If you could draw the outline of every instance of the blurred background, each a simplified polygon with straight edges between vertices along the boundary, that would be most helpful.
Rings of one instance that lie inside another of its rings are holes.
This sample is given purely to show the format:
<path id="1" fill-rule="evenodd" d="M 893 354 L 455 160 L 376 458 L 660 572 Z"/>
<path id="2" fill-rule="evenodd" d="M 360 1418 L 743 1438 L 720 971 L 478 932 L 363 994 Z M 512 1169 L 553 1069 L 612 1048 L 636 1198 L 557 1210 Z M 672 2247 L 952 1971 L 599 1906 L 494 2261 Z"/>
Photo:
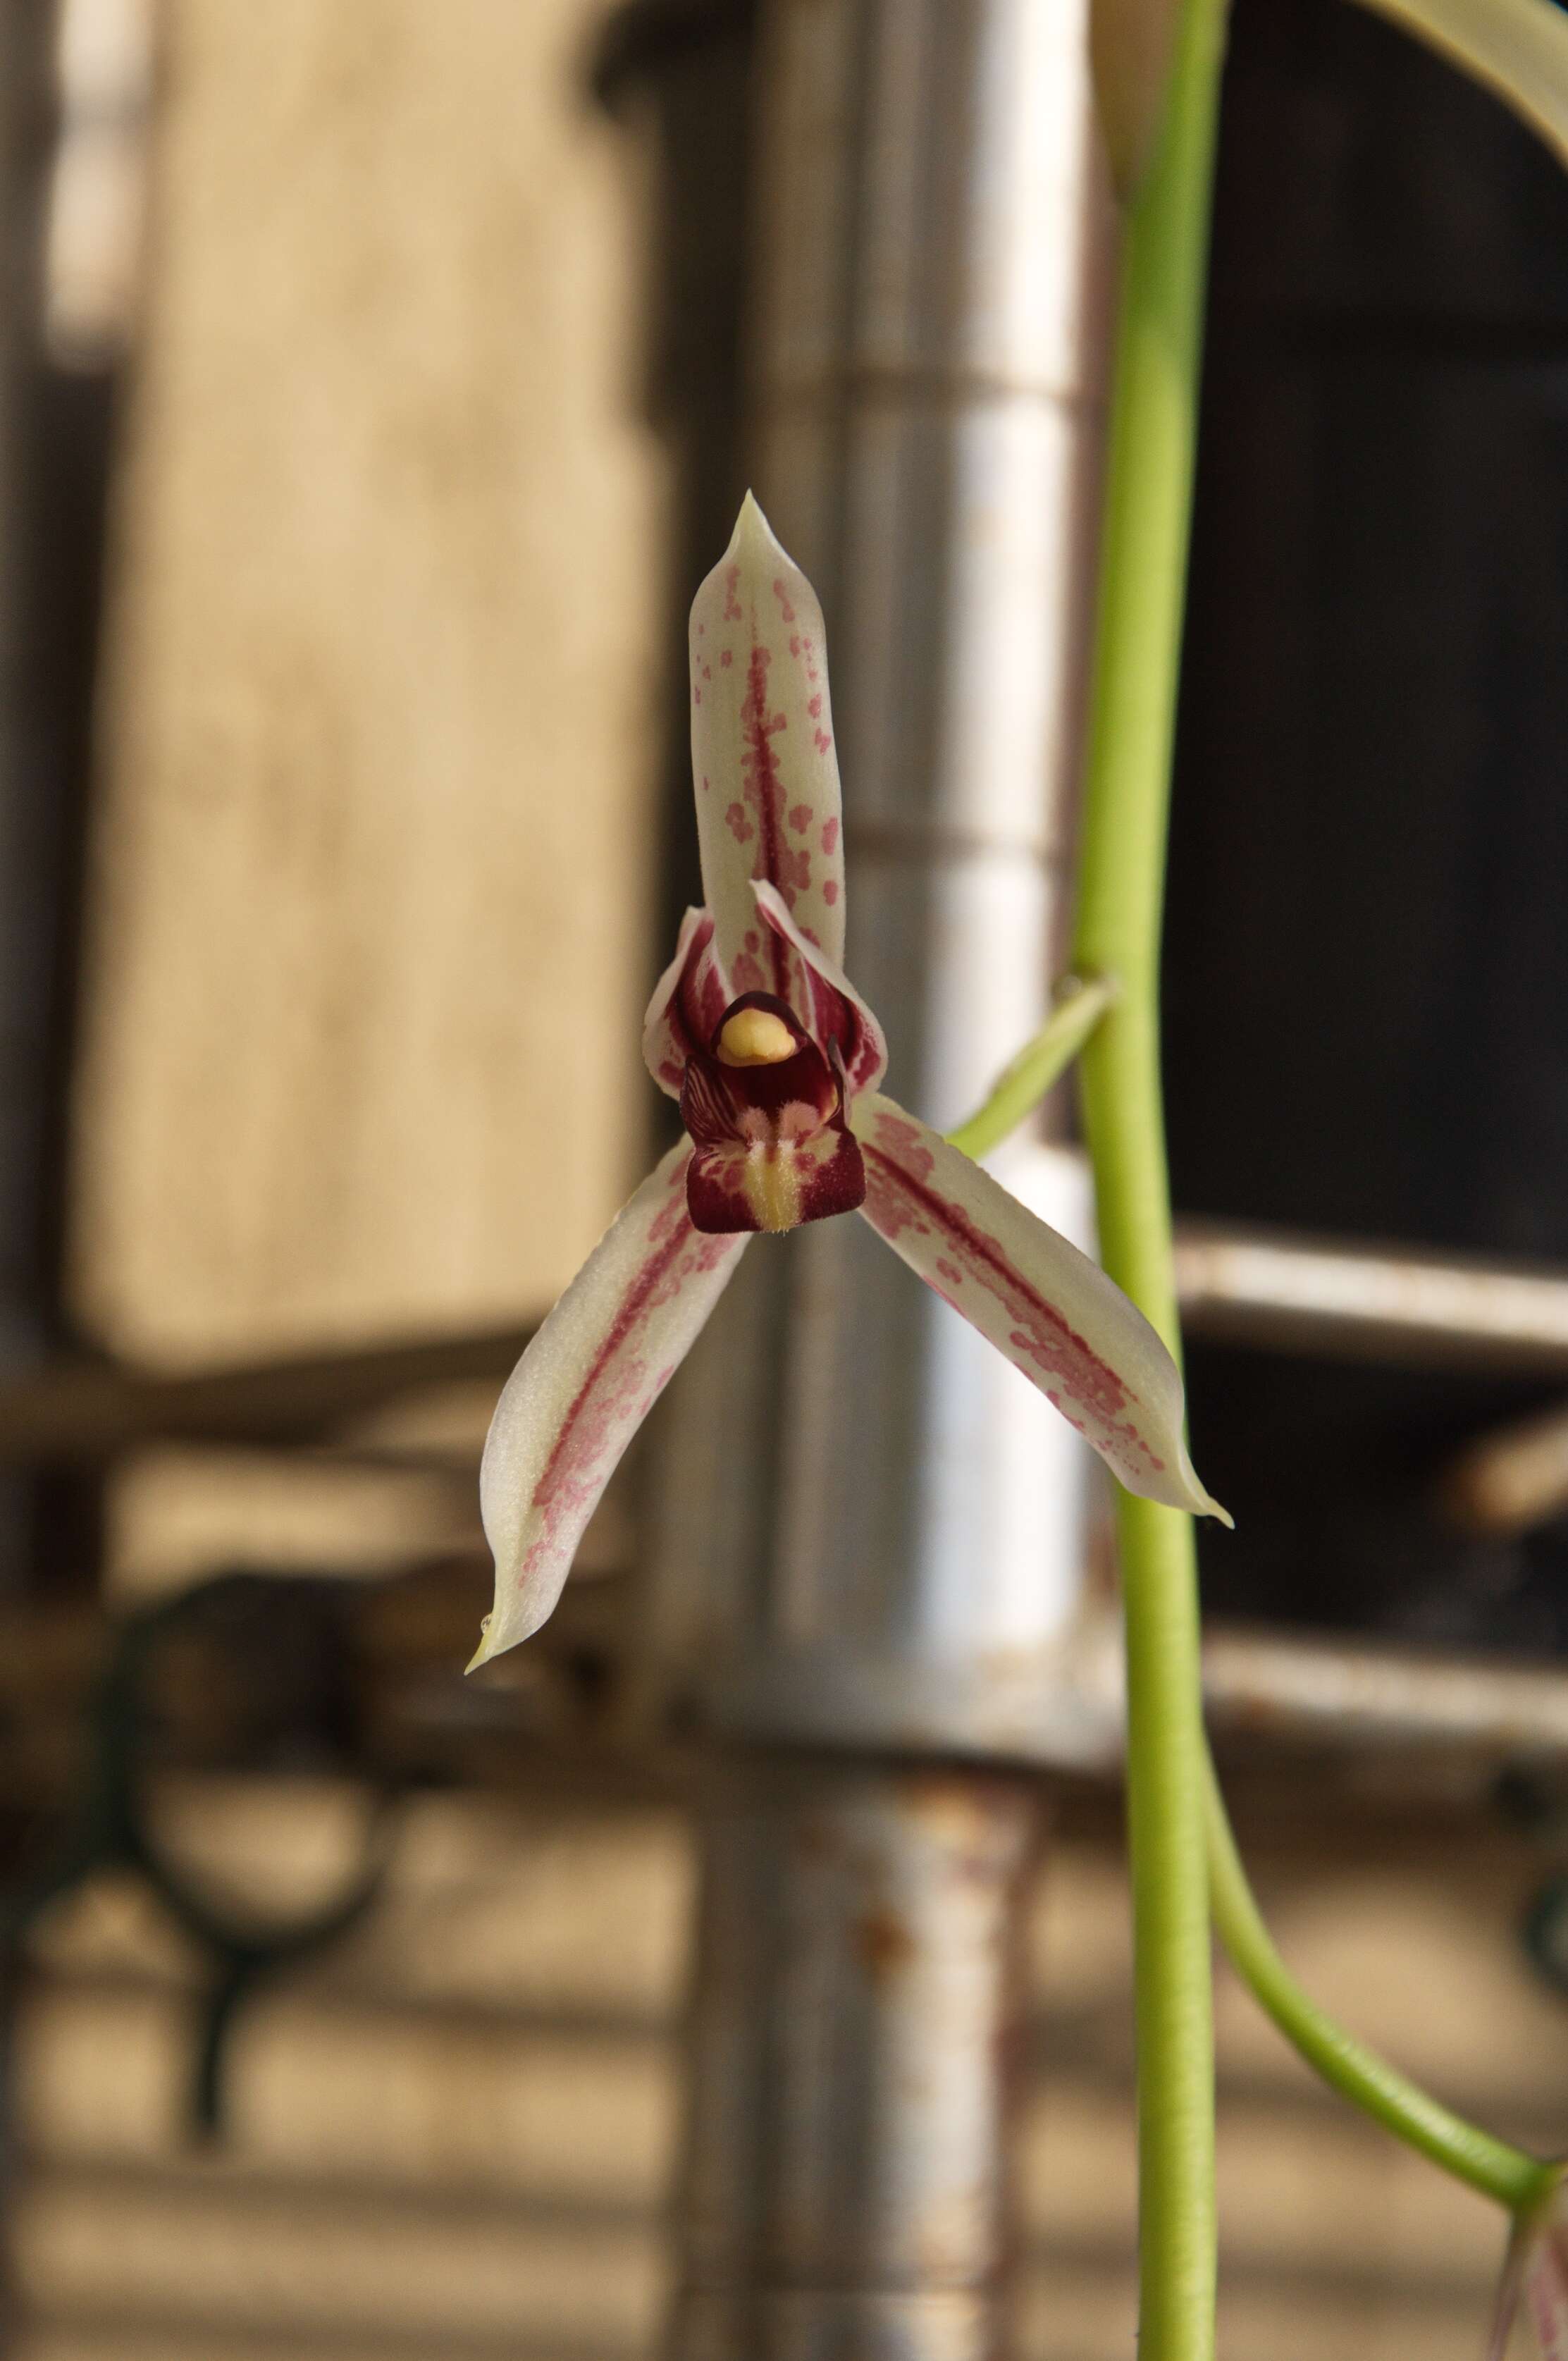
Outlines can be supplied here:
<path id="1" fill-rule="evenodd" d="M 690 1455 L 748 1345 L 819 1332 L 761 1278 L 628 1460 L 547 1633 L 466 1686 L 489 1582 L 474 1483 L 498 1383 L 643 1168 L 663 1116 L 640 1067 L 637 1019 L 696 870 L 685 768 L 685 609 L 752 475 L 826 598 L 854 883 L 899 1089 L 937 1121 L 962 1114 L 1043 1003 L 1066 925 L 1114 229 L 1087 103 L 1079 0 L 451 1 L 14 0 L 0 16 L 0 1838 L 4 2351 L 40 2361 L 1094 2361 L 1132 2349 L 1132 2059 L 1102 1502 L 1053 1473 L 1049 1631 L 996 1609 L 1028 1706 L 949 1705 L 974 1668 L 949 1632 L 892 1718 L 870 1701 L 913 1612 L 855 1608 L 856 1689 L 811 1712 L 747 1672 L 720 1695 L 697 1672 L 729 1610 L 690 1607 L 711 1495 Z M 1563 925 L 1568 682 L 1568 187 L 1499 108 L 1343 0 L 1238 0 L 1225 104 L 1168 950 L 1168 1083 L 1198 1457 L 1239 1528 L 1204 1540 L 1213 1719 L 1242 1837 L 1289 1960 L 1325 2002 L 1466 2110 L 1548 2153 L 1568 2141 L 1568 932 Z M 796 1784 L 822 1825 L 1005 1826 L 972 2015 L 991 2163 L 925 2260 L 889 2262 L 869 2228 L 825 2265 L 766 2162 L 795 2141 L 803 2188 L 888 2169 L 865 2122 L 790 2129 L 792 2033 L 830 2017 L 853 1966 L 853 2076 L 888 2035 L 877 1993 L 926 1938 L 860 1905 L 853 1960 L 723 2004 L 725 1866 L 794 1901 L 756 1795 Z M 1227 1982 L 1221 1986 L 1224 2352 L 1254 2360 L 1478 2351 L 1501 2224 L 1327 2100 Z M 806 1476 L 862 1568 L 915 1477 L 850 1420 Z M 984 702 L 992 559 L 1032 585 L 1027 697 L 997 741 Z M 1027 952 L 955 1027 L 925 984 L 979 929 Z M 853 1402 L 903 1399 L 911 1359 L 870 1322 Z M 740 1471 L 799 1558 L 800 1506 L 753 1439 Z M 688 2098 L 694 2056 L 754 2108 L 745 2137 Z M 1017 824 L 975 787 L 1024 745 L 1033 805 Z M 1072 1193 L 1072 1107 L 1058 1092 L 1036 1146 Z M 933 1359 L 922 1435 L 970 1380 Z"/>

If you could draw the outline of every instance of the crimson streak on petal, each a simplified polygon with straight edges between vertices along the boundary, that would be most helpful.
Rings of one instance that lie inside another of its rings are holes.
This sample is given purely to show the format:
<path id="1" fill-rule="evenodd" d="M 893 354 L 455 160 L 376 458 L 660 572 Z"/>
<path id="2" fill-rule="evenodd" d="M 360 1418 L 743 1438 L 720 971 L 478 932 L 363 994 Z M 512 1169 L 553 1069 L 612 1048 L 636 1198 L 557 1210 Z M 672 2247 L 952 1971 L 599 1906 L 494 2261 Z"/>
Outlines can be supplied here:
<path id="1" fill-rule="evenodd" d="M 1169 1505 L 1225 1517 L 1197 1480 L 1182 1435 L 1183 1398 L 1179 1375 L 1156 1332 L 1102 1271 L 949 1144 L 884 1096 L 871 1093 L 855 1105 L 851 1118 L 868 1173 L 864 1215 L 905 1260 L 1025 1375 L 1108 1463 L 1129 1490 Z"/>
<path id="2" fill-rule="evenodd" d="M 801 930 L 776 888 L 761 879 L 752 887 L 758 915 L 775 938 L 782 938 L 796 954 L 799 985 L 795 1009 L 821 1050 L 836 1053 L 842 1065 L 849 1097 L 874 1089 L 887 1065 L 886 1043 L 879 1021 L 839 967 L 826 951 Z"/>
<path id="3" fill-rule="evenodd" d="M 1199 1483 L 1185 1449 L 1180 1374 L 1153 1330 L 1103 1273 L 935 1133 L 877 1092 L 887 1057 L 879 1022 L 845 976 L 841 815 L 820 604 L 748 494 L 725 557 L 698 588 L 690 621 L 692 749 L 706 907 L 690 911 L 645 1016 L 644 1057 L 658 1085 L 678 1101 L 687 1132 L 631 1199 L 536 1335 L 504 1389 L 487 1441 L 480 1479 L 482 1519 L 497 1564 L 496 1602 L 476 1664 L 528 1637 L 553 1610 L 587 1522 L 623 1451 L 710 1313 L 749 1236 L 859 1209 L 905 1262 L 1044 1392 L 1135 1493 L 1225 1518 Z"/>
<path id="4" fill-rule="evenodd" d="M 795 1003 L 795 962 L 785 945 L 758 929 L 750 888 L 756 879 L 771 883 L 806 935 L 838 959 L 843 948 L 843 891 L 839 789 L 828 706 L 824 628 L 819 605 L 808 581 L 780 546 L 749 495 L 725 556 L 701 585 L 693 605 L 690 629 L 692 747 L 706 901 L 716 920 L 718 953 L 734 991 L 770 989 Z"/>
<path id="5" fill-rule="evenodd" d="M 643 1019 L 643 1056 L 652 1077 L 670 1096 L 679 1098 L 686 1065 L 694 1051 L 709 1043 L 730 996 L 714 948 L 715 920 L 705 908 L 688 908 L 682 922 L 674 956 L 655 987 Z"/>
<path id="6" fill-rule="evenodd" d="M 526 1637 L 552 1612 L 589 1517 L 627 1444 L 696 1336 L 731 1274 L 745 1239 L 700 1234 L 689 1220 L 685 1199 L 690 1145 L 683 1139 L 642 1183 L 535 1336 L 502 1392 L 487 1443 L 479 1486 L 485 1529 L 498 1565 L 497 1603 L 477 1663 Z"/>
<path id="7" fill-rule="evenodd" d="M 975 1279 L 992 1295 L 1009 1323 L 1021 1328 L 1009 1342 L 1107 1426 L 1126 1405 L 1127 1394 L 1115 1375 L 1058 1312 L 1022 1279 L 994 1239 L 977 1228 L 964 1211 L 926 1183 L 916 1157 L 929 1167 L 930 1156 L 917 1142 L 906 1151 L 907 1162 L 897 1164 L 880 1148 L 862 1142 L 869 1172 L 868 1189 L 876 1226 L 888 1242 L 898 1246 L 910 1228 L 945 1242 L 959 1264 L 938 1257 L 932 1266 L 956 1292 L 967 1279 Z M 1070 1422 L 1081 1431 L 1086 1422 L 1069 1413 Z M 1152 1459 L 1157 1473 L 1165 1463 Z"/>
<path id="8" fill-rule="evenodd" d="M 786 857 L 783 828 L 784 794 L 778 754 L 770 741 L 788 727 L 784 711 L 770 712 L 767 698 L 770 650 L 754 640 L 748 659 L 746 692 L 740 709 L 742 736 L 741 768 L 746 800 L 755 817 L 759 833 L 756 875 L 772 883 L 782 893 L 793 893 L 793 882 L 786 881 L 783 863 Z M 775 932 L 769 937 L 773 969 L 772 990 L 781 997 L 791 997 L 791 964 L 786 946 Z"/>

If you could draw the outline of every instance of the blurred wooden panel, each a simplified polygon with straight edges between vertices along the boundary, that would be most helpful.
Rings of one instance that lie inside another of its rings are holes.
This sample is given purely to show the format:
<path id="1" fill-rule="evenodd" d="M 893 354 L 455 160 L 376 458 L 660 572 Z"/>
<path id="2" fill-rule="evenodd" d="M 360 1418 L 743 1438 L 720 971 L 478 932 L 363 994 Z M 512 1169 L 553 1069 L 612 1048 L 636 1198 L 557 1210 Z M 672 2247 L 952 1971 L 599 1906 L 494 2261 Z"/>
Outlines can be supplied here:
<path id="1" fill-rule="evenodd" d="M 104 1593 L 117 1601 L 143 1600 L 236 1565 L 264 1565 L 272 1569 L 378 1573 L 465 1548 L 474 1554 L 483 1550 L 474 1474 L 312 1464 L 298 1455 L 237 1451 L 205 1452 L 177 1447 L 137 1454 L 116 1469 L 108 1488 L 104 1578 Z"/>
<path id="2" fill-rule="evenodd" d="M 181 2141 L 195 1965 L 126 1882 L 106 1881 L 50 1916 L 20 2013 L 16 2098 L 25 2169 L 13 2252 L 31 2312 L 23 2361 L 630 2361 L 652 2354 L 670 2261 L 660 2224 L 674 2165 L 692 1883 L 690 1834 L 678 1813 L 444 1794 L 410 1805 L 382 1905 L 339 1951 L 260 1998 L 236 2037 L 230 2142 L 214 2156 Z M 1321 2092 L 1228 1978 L 1219 2009 L 1223 2361 L 1464 2361 L 1481 2350 L 1503 2224 L 1485 2202 L 1446 2182 Z M 1543 1861 L 1519 1840 L 1477 1827 L 1415 1847 L 1338 1828 L 1253 1849 L 1283 1944 L 1311 1989 L 1470 2111 L 1549 2151 L 1568 2145 L 1568 2015 L 1526 1970 L 1512 1930 Z M 1081 1837 L 1060 1846 L 1031 1921 L 1032 2015 L 1020 2136 L 1021 2351 L 1036 2361 L 1113 2361 L 1133 2350 L 1134 2142 L 1126 1901 L 1117 1854 Z M 160 1790 L 160 1826 L 182 1856 L 270 1911 L 323 1899 L 354 1857 L 363 1798 L 341 1783 L 189 1778 Z"/>
<path id="3" fill-rule="evenodd" d="M 115 2314 L 105 2320 L 75 2323 L 27 2338 L 25 2361 L 433 2361 L 429 2336 L 418 2329 L 403 2339 L 384 2332 L 368 2340 L 305 2334 L 234 2336 L 212 2327 L 171 2328 L 168 2323 L 140 2323 Z M 620 2356 L 598 2344 L 585 2347 L 554 2335 L 523 2343 L 509 2333 L 497 2338 L 443 2337 L 439 2361 L 620 2361 Z"/>
<path id="4" fill-rule="evenodd" d="M 235 2053 L 229 2126 L 245 2169 L 223 2176 L 225 2188 L 269 2200 L 325 2189 L 329 2200 L 451 2202 L 474 2191 L 510 2202 L 649 2218 L 656 2214 L 670 2169 L 676 2090 L 668 2036 L 606 2026 L 586 2031 L 531 2024 L 521 2015 L 329 2005 L 317 1994 L 260 2000 Z M 177 2169 L 189 2064 L 190 2006 L 169 1993 L 83 1987 L 37 2016 L 27 2080 L 34 2119 L 50 2123 L 50 2150 L 117 2191 L 153 2172 L 172 2209 L 199 2195 L 211 2179 L 201 2162 Z"/>
<path id="5" fill-rule="evenodd" d="M 686 1976 L 694 1874 L 687 1828 L 681 1816 L 660 1808 L 572 1808 L 457 1793 L 418 1795 L 400 1809 L 397 1847 L 376 1909 L 346 1942 L 312 1966 L 307 1985 L 315 1994 L 383 2006 L 582 2020 L 648 2030 L 671 2029 Z M 229 1900 L 281 1916 L 320 1908 L 351 1873 L 364 1841 L 364 1795 L 352 1783 L 234 1774 L 161 1779 L 156 1791 L 159 1839 L 174 1857 Z M 102 1879 L 53 1907 L 33 1940 L 47 1976 L 162 1988 L 180 1983 L 183 1953 L 136 1879 Z"/>
<path id="6" fill-rule="evenodd" d="M 510 1315 L 549 1301 L 634 1179 L 650 1105 L 635 1041 L 653 953 L 647 928 L 660 462 L 639 420 L 638 160 L 587 100 L 584 80 L 599 0 L 388 0 L 334 9 L 312 0 L 167 0 L 162 11 L 146 320 L 126 450 L 101 725 L 102 798 L 91 895 L 91 984 L 78 1118 L 73 1285 L 84 1316 L 119 1349 L 164 1358 Z"/>
<path id="7" fill-rule="evenodd" d="M 171 2201 L 155 2178 L 138 2182 L 44 2174 L 20 2204 L 16 2233 L 27 2290 L 38 2301 L 60 2297 L 129 2328 L 158 2318 L 176 2328 L 236 2323 L 316 2335 L 388 2334 L 393 2352 L 444 2354 L 475 2337 L 523 2339 L 526 2347 L 560 2336 L 566 2352 L 628 2357 L 642 2349 L 659 2293 L 660 2258 L 652 2225 L 530 2219 L 515 2204 L 398 2205 L 382 2195 L 356 2200 L 307 2188 L 254 2193 L 213 2180 Z"/>
<path id="8" fill-rule="evenodd" d="M 1453 2281 L 1393 2275 L 1371 2287 L 1273 2272 L 1268 2284 L 1241 2284 L 1223 2268 L 1217 2350 L 1220 2361 L 1474 2361 L 1484 2349 L 1487 2313 L 1486 2291 L 1468 2286 L 1456 2301 Z M 1018 2318 L 1020 2350 L 1036 2361 L 1125 2361 L 1135 2353 L 1134 2281 L 1130 2270 L 1054 2255 L 1030 2265 L 1025 2276 Z M 141 2361 L 132 2348 L 104 2345 L 101 2361 Z M 27 2355 L 27 2361 L 57 2361 L 51 2343 Z M 64 2348 L 59 2361 L 78 2361 L 74 2348 Z M 318 2361 L 340 2361 L 336 2347 Z M 181 2348 L 169 2361 L 185 2361 Z"/>

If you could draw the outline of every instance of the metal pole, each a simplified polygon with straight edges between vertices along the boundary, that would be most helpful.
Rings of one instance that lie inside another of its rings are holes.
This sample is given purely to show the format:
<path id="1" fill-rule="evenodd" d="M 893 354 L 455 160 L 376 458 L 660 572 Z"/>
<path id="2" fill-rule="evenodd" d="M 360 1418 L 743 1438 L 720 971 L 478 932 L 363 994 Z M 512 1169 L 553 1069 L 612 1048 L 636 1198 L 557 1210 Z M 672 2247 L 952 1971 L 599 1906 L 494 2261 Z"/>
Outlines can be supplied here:
<path id="1" fill-rule="evenodd" d="M 693 2035 L 685 2272 L 669 2347 L 683 2361 L 972 2361 L 998 2351 L 997 2301 L 1007 2232 L 1007 2084 L 998 2060 L 1016 2052 L 1018 1896 L 1038 1823 L 1036 1790 L 1017 1783 L 927 1770 L 827 1769 L 764 1759 L 740 1767 L 717 1789 L 708 1816 L 700 1984 Z"/>
<path id="2" fill-rule="evenodd" d="M 694 2099 L 684 2203 L 685 2281 L 667 2351 L 675 2361 L 993 2361 L 1005 2351 L 1005 2090 L 1012 1924 L 1040 1808 L 1038 1787 L 997 1779 L 987 1760 L 1080 1752 L 1062 1666 L 1086 1565 L 1090 1467 L 1068 1429 L 853 1219 L 755 1246 L 682 1386 L 666 1464 L 652 1646 L 663 1690 L 720 1734 L 705 1828 L 707 1896 L 696 1993 Z M 759 497 L 824 597 L 846 807 L 850 971 L 890 1026 L 894 1089 L 936 1122 L 953 1121 L 1039 1020 L 1061 942 L 1100 420 L 1099 271 L 1104 227 L 1090 118 L 1080 0 L 772 0 L 760 20 L 751 441 Z M 1061 1227 L 1085 1226 L 1079 1162 L 1036 1140 L 1015 1151 L 1009 1178 Z"/>
<path id="3" fill-rule="evenodd" d="M 1410 1366 L 1461 1366 L 1560 1372 L 1568 1367 L 1568 1276 L 1562 1269 L 1453 1256 L 1190 1219 L 1177 1224 L 1177 1278 L 1188 1334 L 1284 1352 L 1321 1352 Z"/>
<path id="4" fill-rule="evenodd" d="M 1100 424 L 1099 209 L 1079 1 L 992 0 L 955 10 L 939 0 L 777 0 L 762 25 L 762 213 L 754 343 L 758 489 L 779 531 L 823 593 L 846 803 L 850 972 L 889 1024 L 893 1089 L 934 1122 L 956 1119 L 1038 1021 L 1065 929 L 1071 796 L 1080 730 L 1077 634 L 1086 601 Z M 652 1642 L 668 1685 L 748 1736 L 1008 1753 L 1059 1686 L 1059 1651 L 1079 1601 L 1091 1463 L 1066 1426 L 854 1219 L 756 1243 L 679 1385 L 663 1492 Z M 1008 1180 L 1069 1233 L 1086 1229 L 1088 1185 L 1080 1158 L 1036 1139 L 1014 1151 Z"/>

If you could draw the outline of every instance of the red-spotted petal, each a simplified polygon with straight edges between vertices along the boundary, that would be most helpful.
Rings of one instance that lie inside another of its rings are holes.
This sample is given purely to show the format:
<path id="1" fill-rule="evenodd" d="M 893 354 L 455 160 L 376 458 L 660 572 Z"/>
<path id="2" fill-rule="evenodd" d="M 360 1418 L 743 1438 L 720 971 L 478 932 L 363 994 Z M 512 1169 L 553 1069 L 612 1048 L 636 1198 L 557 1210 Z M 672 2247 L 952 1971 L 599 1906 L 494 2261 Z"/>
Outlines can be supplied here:
<path id="1" fill-rule="evenodd" d="M 1506 2361 L 1522 2295 L 1529 2315 L 1541 2361 L 1568 2361 L 1568 2191 L 1564 2185 L 1564 2167 L 1555 2167 L 1555 2179 L 1541 2200 L 1514 2222 L 1495 2306 L 1487 2346 L 1487 2361 Z"/>
<path id="2" fill-rule="evenodd" d="M 939 1136 L 883 1094 L 867 1094 L 853 1106 L 850 1121 L 861 1144 L 867 1179 L 864 1216 L 910 1267 L 1006 1356 L 1078 1429 L 1131 1492 L 1170 1505 L 1232 1521 L 1199 1482 L 1184 1444 L 1182 1381 L 1170 1355 L 1150 1324 L 1105 1273 Z"/>
<path id="3" fill-rule="evenodd" d="M 1490 2322 L 1486 2349 L 1486 2361 L 1506 2361 L 1512 2340 L 1520 2301 L 1531 2259 L 1532 2233 L 1527 2225 L 1516 2221 L 1512 2225 Z"/>
<path id="4" fill-rule="evenodd" d="M 685 1171 L 691 1150 L 683 1139 L 635 1193 L 529 1345 L 500 1397 L 487 1440 L 480 1478 L 481 1515 L 497 1566 L 496 1604 L 473 1664 L 480 1664 L 533 1633 L 555 1606 L 583 1531 L 625 1448 L 702 1327 L 737 1265 L 744 1237 L 699 1235 L 690 1223 L 685 1202 Z"/>
<path id="5" fill-rule="evenodd" d="M 794 958 L 790 1003 L 825 1053 L 836 1052 L 842 1068 L 848 1096 L 875 1088 L 887 1066 L 886 1042 L 877 1017 L 847 980 L 840 967 L 804 934 L 775 887 L 762 880 L 752 886 L 756 908 L 770 933 L 787 945 Z"/>
<path id="6" fill-rule="evenodd" d="M 1568 2361 L 1568 2260 L 1563 2252 L 1563 2230 L 1560 2224 L 1530 2254 L 1526 2271 L 1526 2293 L 1541 2361 Z"/>
<path id="7" fill-rule="evenodd" d="M 717 921 L 717 951 L 734 992 L 767 991 L 790 1001 L 788 955 L 780 939 L 759 928 L 750 889 L 753 879 L 771 882 L 800 928 L 835 961 L 843 957 L 844 912 L 840 795 L 829 705 L 823 615 L 810 584 L 776 541 L 754 500 L 748 493 L 727 553 L 697 591 L 690 620 L 692 749 L 705 898 Z"/>
<path id="8" fill-rule="evenodd" d="M 674 956 L 657 983 L 644 1016 L 643 1054 L 650 1073 L 662 1089 L 678 1100 L 686 1066 L 696 1049 L 707 1048 L 731 998 L 714 950 L 714 921 L 707 909 L 688 908 L 682 922 Z"/>

